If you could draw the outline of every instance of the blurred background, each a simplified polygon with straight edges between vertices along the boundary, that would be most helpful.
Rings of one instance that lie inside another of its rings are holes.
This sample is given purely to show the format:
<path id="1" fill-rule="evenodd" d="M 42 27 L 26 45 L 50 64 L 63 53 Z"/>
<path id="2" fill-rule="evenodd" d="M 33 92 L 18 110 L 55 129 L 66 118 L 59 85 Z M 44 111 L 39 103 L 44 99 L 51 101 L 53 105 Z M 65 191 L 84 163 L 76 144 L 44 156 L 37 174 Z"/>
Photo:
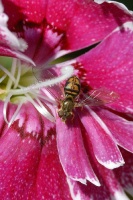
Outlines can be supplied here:
<path id="1" fill-rule="evenodd" d="M 133 12 L 133 0 L 117 0 L 117 1 L 122 3 L 128 7 L 128 9 L 132 10 Z"/>

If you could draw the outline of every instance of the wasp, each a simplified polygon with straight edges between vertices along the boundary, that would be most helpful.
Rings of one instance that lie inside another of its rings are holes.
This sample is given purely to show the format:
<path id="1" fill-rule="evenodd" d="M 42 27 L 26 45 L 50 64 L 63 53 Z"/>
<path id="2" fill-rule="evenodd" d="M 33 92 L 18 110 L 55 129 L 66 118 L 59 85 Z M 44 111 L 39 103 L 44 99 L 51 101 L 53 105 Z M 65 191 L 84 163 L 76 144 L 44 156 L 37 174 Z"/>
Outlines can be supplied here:
<path id="1" fill-rule="evenodd" d="M 47 88 L 47 90 L 57 101 L 59 105 L 58 114 L 58 115 L 64 123 L 67 119 L 74 116 L 73 112 L 74 108 L 78 107 L 82 107 L 87 105 L 90 106 L 98 106 L 113 102 L 114 101 L 118 98 L 118 94 L 114 92 L 109 90 L 106 88 L 102 88 L 90 90 L 87 94 L 85 94 L 82 92 L 80 79 L 75 75 L 71 76 L 73 77 L 68 78 L 68 79 L 64 85 L 64 92 L 63 97 L 62 99 L 62 94 L 61 87 L 57 85 Z M 56 77 L 55 73 L 53 70 L 49 69 L 45 69 L 43 73 L 43 80 L 50 79 Z M 35 73 L 35 77 L 37 74 L 39 73 Z M 39 72 L 40 74 L 40 69 Z M 39 79 L 40 81 L 40 76 Z"/>

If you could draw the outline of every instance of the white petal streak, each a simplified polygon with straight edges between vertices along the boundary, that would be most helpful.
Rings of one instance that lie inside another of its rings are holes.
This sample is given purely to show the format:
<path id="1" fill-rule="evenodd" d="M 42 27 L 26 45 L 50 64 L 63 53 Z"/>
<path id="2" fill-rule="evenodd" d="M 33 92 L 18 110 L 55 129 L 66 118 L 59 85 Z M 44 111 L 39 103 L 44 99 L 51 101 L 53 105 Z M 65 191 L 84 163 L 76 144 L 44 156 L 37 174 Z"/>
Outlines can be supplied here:
<path id="1" fill-rule="evenodd" d="M 105 146 L 106 147 L 102 150 L 106 151 L 104 153 L 104 155 L 103 155 L 99 153 L 101 152 L 97 151 L 97 147 L 93 146 L 96 157 L 99 163 L 100 163 L 104 166 L 109 169 L 113 169 L 118 167 L 124 164 L 124 161 L 120 151 L 117 145 L 117 143 L 113 137 L 111 133 L 106 125 L 98 115 L 91 109 L 88 106 L 86 107 L 90 114 L 100 126 L 102 129 L 109 137 L 108 137 L 105 139 L 109 142 L 106 143 L 110 146 L 109 147 Z M 100 135 L 100 132 L 97 136 L 97 137 L 101 136 L 100 137 L 99 140 L 100 142 L 100 138 L 102 138 L 103 135 L 100 136 Z M 96 140 L 95 141 L 93 137 L 92 141 L 93 144 L 95 144 Z M 110 147 L 114 151 L 108 151 Z M 101 141 L 101 145 L 103 140 L 103 138 Z M 97 134 L 97 133 L 98 132 L 94 133 Z M 85 123 L 84 125 L 86 126 Z M 92 133 L 88 133 L 90 134 Z M 90 136 L 92 137 L 91 135 Z"/>
<path id="2" fill-rule="evenodd" d="M 133 32 L 133 21 L 127 21 L 129 22 L 125 22 L 122 26 L 116 28 L 113 32 L 119 31 L 124 28 L 126 32 L 127 31 L 129 30 L 129 31 Z"/>
<path id="3" fill-rule="evenodd" d="M 133 21 L 129 21 L 124 23 L 120 26 L 119 26 L 116 28 L 110 33 L 106 36 L 102 42 L 104 41 L 116 32 L 122 32 L 120 31 L 124 29 L 124 32 L 129 31 L 129 32 L 133 32 Z"/>
<path id="4" fill-rule="evenodd" d="M 16 50 L 25 51 L 27 49 L 27 45 L 25 41 L 22 39 L 18 39 L 17 36 L 8 30 L 8 29 L 4 24 L 3 26 L 3 22 L 2 22 L 5 18 L 5 15 L 0 15 L 0 23 L 1 21 L 2 23 L 0 25 L 0 33 L 2 40 L 0 42 L 1 44 L 5 44 L 11 48 L 12 49 Z"/>
<path id="5" fill-rule="evenodd" d="M 129 10 L 128 9 L 123 3 L 115 2 L 116 1 L 102 0 L 94 0 L 95 3 L 101 4 L 105 2 L 108 3 L 112 3 L 117 6 L 117 7 L 125 12 L 125 13 L 133 15 L 133 12 Z"/>
<path id="6" fill-rule="evenodd" d="M 113 138 L 111 133 L 107 126 L 106 125 L 98 115 L 91 109 L 87 106 L 86 107 L 87 109 L 91 115 L 99 124 L 103 129 L 112 139 L 114 142 L 114 138 Z M 116 142 L 116 141 L 115 140 L 115 142 Z"/>
<path id="7" fill-rule="evenodd" d="M 111 160 L 106 162 L 102 162 L 102 161 L 97 158 L 99 157 L 96 157 L 99 163 L 106 167 L 106 168 L 110 169 L 114 169 L 124 165 L 125 163 L 122 158 L 121 160 L 119 161 L 121 162 L 115 162 L 115 163 L 111 161 Z"/>
<path id="8" fill-rule="evenodd" d="M 4 44 L 5 46 L 5 44 L 11 48 L 12 49 L 16 50 L 25 51 L 27 48 L 27 43 L 22 39 L 17 38 L 17 36 L 10 31 L 7 27 L 8 16 L 4 13 L 3 12 L 3 6 L 1 0 L 0 3 L 0 38 L 1 36 L 0 44 Z"/>
<path id="9" fill-rule="evenodd" d="M 113 194 L 115 195 L 110 199 L 115 200 L 130 200 L 127 196 L 123 191 L 117 191 Z"/>
<path id="10" fill-rule="evenodd" d="M 69 187 L 71 195 L 73 200 L 81 200 L 81 196 L 79 192 L 78 191 L 75 195 L 74 190 L 74 183 L 71 183 L 73 182 L 69 180 L 71 179 L 67 178 L 67 180 Z"/>
<path id="11" fill-rule="evenodd" d="M 3 111 L 3 116 L 6 123 L 9 124 L 8 120 L 7 119 L 7 110 L 8 104 L 10 101 L 10 97 L 11 99 L 12 94 L 8 94 L 8 95 L 5 100 Z"/>

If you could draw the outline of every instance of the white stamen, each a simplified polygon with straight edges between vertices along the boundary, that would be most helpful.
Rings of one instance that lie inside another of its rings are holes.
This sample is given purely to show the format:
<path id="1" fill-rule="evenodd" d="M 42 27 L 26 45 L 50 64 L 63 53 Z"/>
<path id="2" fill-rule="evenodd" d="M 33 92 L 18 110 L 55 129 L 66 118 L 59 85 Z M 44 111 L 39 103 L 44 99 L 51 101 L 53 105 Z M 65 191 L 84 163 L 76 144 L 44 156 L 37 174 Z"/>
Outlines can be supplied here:
<path id="1" fill-rule="evenodd" d="M 30 92 L 32 91 L 30 90 L 34 90 L 39 89 L 43 87 L 46 87 L 54 85 L 60 83 L 60 82 L 65 80 L 70 77 L 73 73 L 74 70 L 72 66 L 69 66 L 62 68 L 61 73 L 62 71 L 62 76 L 60 76 L 56 78 L 50 79 L 52 80 L 47 80 L 43 82 L 39 82 L 35 84 L 31 85 L 28 87 L 23 88 L 14 90 L 10 90 L 14 95 L 17 94 L 24 94 Z"/>
<path id="2" fill-rule="evenodd" d="M 21 76 L 23 76 L 27 73 L 29 72 L 30 68 L 31 67 L 24 68 L 26 67 L 20 66 L 24 69 L 21 70 Z"/>
<path id="3" fill-rule="evenodd" d="M 18 71 L 15 84 L 14 83 L 14 88 L 17 88 L 20 78 L 21 74 L 21 70 L 20 61 L 18 59 Z"/>
<path id="4" fill-rule="evenodd" d="M 18 59 L 14 58 L 12 63 L 11 72 L 12 76 L 14 77 L 16 69 L 17 60 Z M 9 91 L 10 90 L 12 86 L 12 81 L 13 83 L 12 78 L 11 80 L 9 76 L 9 78 L 6 86 L 6 90 Z M 16 81 L 16 80 L 15 79 L 15 81 Z"/>
<path id="5" fill-rule="evenodd" d="M 11 80 L 15 83 L 16 80 L 15 79 L 13 75 L 5 68 L 1 65 L 0 64 L 0 69 L 7 75 L 8 75 Z"/>
<path id="6" fill-rule="evenodd" d="M 6 74 L 0 78 L 0 83 L 4 82 L 2 81 L 8 76 Z"/>
<path id="7" fill-rule="evenodd" d="M 31 94 L 37 95 L 36 96 L 41 98 L 42 99 L 52 103 L 53 104 L 57 105 L 57 102 L 56 101 L 44 96 L 45 95 L 42 95 L 34 91 L 33 94 L 31 91 Z"/>
<path id="8" fill-rule="evenodd" d="M 69 66 L 61 68 L 61 75 L 57 77 L 55 77 L 51 79 L 46 80 L 43 82 L 38 82 L 35 84 L 28 86 L 30 87 L 25 87 L 19 84 L 19 83 L 22 73 L 25 74 L 30 69 L 23 70 L 21 69 L 21 65 L 20 61 L 15 58 L 12 62 L 11 71 L 8 71 L 7 69 L 0 65 L 0 69 L 6 74 L 0 79 L 0 81 L 2 81 L 8 76 L 9 79 L 7 83 L 6 90 L 7 95 L 4 100 L 3 115 L 5 122 L 10 126 L 15 120 L 23 104 L 23 103 L 28 101 L 32 103 L 34 107 L 38 110 L 38 112 L 44 116 L 49 120 L 55 123 L 55 119 L 51 113 L 51 112 L 45 103 L 45 101 L 47 101 L 55 105 L 57 105 L 56 99 L 52 99 L 47 96 L 40 94 L 40 91 L 37 89 L 41 89 L 43 87 L 49 87 L 51 86 L 59 83 L 70 77 L 73 73 L 74 69 L 73 70 L 73 66 Z M 19 103 L 19 104 L 13 115 L 9 121 L 7 117 L 8 104 L 11 100 L 9 99 L 16 95 L 21 95 L 18 97 L 16 97 L 12 99 L 16 103 L 20 102 Z"/>
<path id="9" fill-rule="evenodd" d="M 12 123 L 13 123 L 17 116 L 24 102 L 23 101 L 19 103 L 17 108 L 10 121 L 8 124 L 8 126 L 9 128 Z"/>
<path id="10" fill-rule="evenodd" d="M 44 106 L 39 100 L 40 99 L 36 99 L 40 105 L 37 104 L 30 96 L 31 95 L 25 94 L 27 98 L 27 100 L 33 104 L 34 106 L 39 112 L 40 113 L 48 119 L 53 122 L 55 121 L 54 117 L 52 116 Z"/>
<path id="11" fill-rule="evenodd" d="M 58 95 L 58 97 L 54 96 L 56 95 L 54 94 L 50 91 L 46 89 L 43 88 L 42 90 L 45 95 L 50 99 L 54 101 L 55 101 L 56 98 L 56 100 L 60 97 L 62 96 Z M 57 91 L 59 90 L 54 90 Z"/>
<path id="12" fill-rule="evenodd" d="M 7 111 L 7 107 L 9 102 L 12 95 L 12 94 L 9 93 L 9 94 L 6 98 L 4 103 L 3 112 L 4 119 L 7 124 L 9 123 L 7 119 L 7 114 L 6 116 Z"/>
<path id="13" fill-rule="evenodd" d="M 46 113 L 46 118 L 53 122 L 55 122 L 55 118 L 49 113 L 51 112 L 48 112 L 48 111 L 37 97 L 36 99 L 38 103 L 42 109 L 43 112 Z"/>

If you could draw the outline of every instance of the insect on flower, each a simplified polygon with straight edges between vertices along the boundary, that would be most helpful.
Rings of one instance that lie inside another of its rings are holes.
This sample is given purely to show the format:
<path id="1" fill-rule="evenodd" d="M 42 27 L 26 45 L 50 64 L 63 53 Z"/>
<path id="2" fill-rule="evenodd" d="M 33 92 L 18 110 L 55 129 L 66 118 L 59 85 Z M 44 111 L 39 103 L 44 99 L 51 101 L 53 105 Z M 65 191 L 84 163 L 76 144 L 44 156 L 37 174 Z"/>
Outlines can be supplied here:
<path id="1" fill-rule="evenodd" d="M 96 89 L 94 90 L 90 90 L 87 94 L 83 94 L 81 87 L 81 83 L 79 78 L 76 76 L 74 75 L 69 78 L 68 79 L 63 87 L 64 87 L 63 98 L 62 95 L 61 86 L 57 85 L 53 85 L 53 86 L 47 88 L 51 95 L 55 97 L 55 98 L 58 102 L 59 106 L 58 113 L 58 115 L 62 120 L 64 123 L 68 118 L 72 117 L 73 119 L 74 115 L 73 112 L 74 108 L 78 107 L 82 107 L 86 105 L 91 106 L 98 106 L 113 102 L 114 101 L 118 98 L 118 94 L 105 88 Z M 42 76 L 40 80 L 43 79 L 43 80 L 50 79 L 55 77 L 54 71 L 50 69 L 49 71 L 48 69 L 41 73 Z M 56 92 L 56 96 L 55 94 Z"/>
<path id="2" fill-rule="evenodd" d="M 66 121 L 67 119 L 68 118 L 73 115 L 73 112 L 72 111 L 75 106 L 76 108 L 76 105 L 75 98 L 79 95 L 81 87 L 80 81 L 78 77 L 74 76 L 71 77 L 67 80 L 65 85 L 64 88 L 64 92 L 65 96 L 64 100 L 60 100 L 60 108 L 58 112 L 59 117 L 63 120 L 61 121 Z"/>
<path id="3" fill-rule="evenodd" d="M 58 112 L 59 117 L 63 120 L 61 121 L 65 121 L 71 116 L 73 116 L 73 109 L 76 107 L 82 107 L 86 105 L 93 106 L 99 106 L 105 104 L 110 103 L 114 101 L 118 98 L 118 96 L 115 92 L 107 90 L 106 88 L 102 88 L 95 90 L 90 90 L 89 94 L 85 95 L 84 94 L 82 98 L 80 98 L 80 93 L 82 93 L 81 88 L 81 84 L 79 78 L 76 76 L 71 76 L 66 82 L 64 89 L 65 98 L 62 100 L 60 100 L 60 108 Z"/>

